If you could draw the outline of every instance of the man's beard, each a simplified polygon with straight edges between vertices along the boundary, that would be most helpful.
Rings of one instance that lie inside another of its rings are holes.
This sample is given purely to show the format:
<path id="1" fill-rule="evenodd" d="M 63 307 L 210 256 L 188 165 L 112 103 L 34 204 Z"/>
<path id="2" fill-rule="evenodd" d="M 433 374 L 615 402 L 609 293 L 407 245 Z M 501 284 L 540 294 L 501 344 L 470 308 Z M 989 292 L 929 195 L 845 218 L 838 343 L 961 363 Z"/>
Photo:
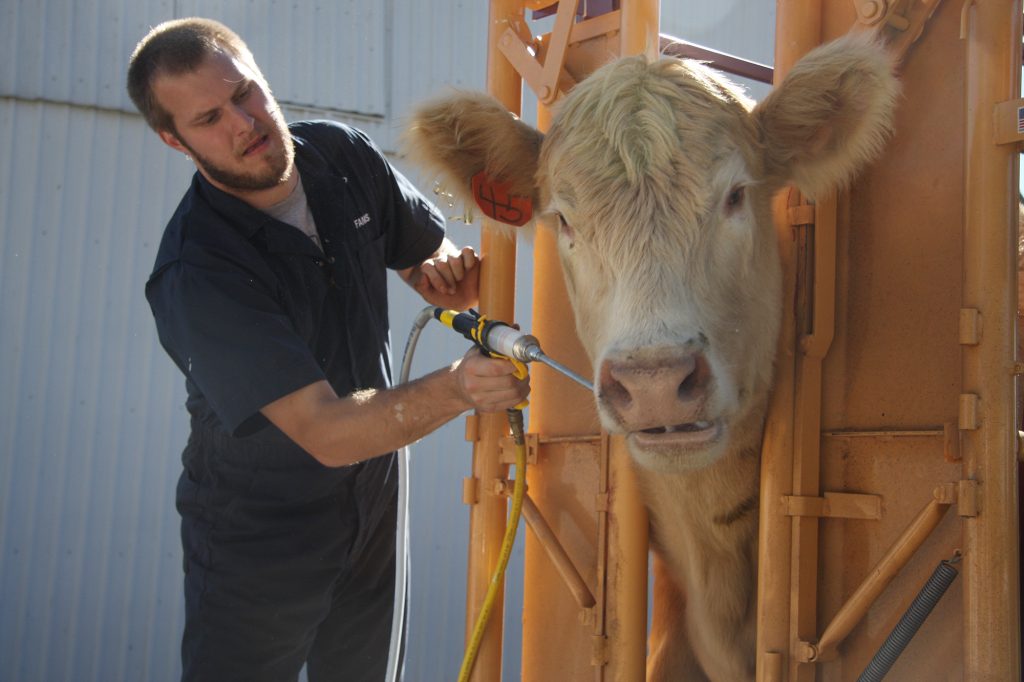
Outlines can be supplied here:
<path id="1" fill-rule="evenodd" d="M 282 147 L 281 151 L 266 158 L 270 165 L 263 172 L 255 173 L 230 170 L 218 165 L 202 155 L 179 138 L 180 143 L 187 148 L 193 159 L 206 173 L 211 179 L 230 189 L 244 191 L 255 191 L 269 189 L 277 186 L 289 177 L 294 158 L 294 146 L 285 124 L 275 116 L 276 126 L 268 133 L 272 136 L 276 133 Z"/>

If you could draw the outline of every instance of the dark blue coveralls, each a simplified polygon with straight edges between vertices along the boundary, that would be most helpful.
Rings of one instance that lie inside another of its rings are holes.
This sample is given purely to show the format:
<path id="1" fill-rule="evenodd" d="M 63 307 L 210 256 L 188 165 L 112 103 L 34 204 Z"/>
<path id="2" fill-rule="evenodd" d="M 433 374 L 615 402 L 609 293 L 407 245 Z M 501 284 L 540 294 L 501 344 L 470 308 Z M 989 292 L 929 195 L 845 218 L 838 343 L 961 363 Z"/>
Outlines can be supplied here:
<path id="1" fill-rule="evenodd" d="M 386 271 L 418 265 L 435 251 L 444 236 L 444 219 L 361 132 L 341 124 L 321 121 L 292 124 L 297 166 L 323 246 L 323 252 L 300 231 L 215 188 L 199 172 L 166 228 L 146 291 L 162 345 L 186 377 L 191 432 L 182 457 L 184 468 L 177 490 L 184 553 L 186 622 L 182 645 L 183 680 L 293 681 L 307 658 L 310 680 L 382 680 L 386 663 L 392 616 L 397 465 L 394 453 L 342 468 L 325 468 L 261 415 L 260 408 L 304 386 L 326 378 L 340 397 L 359 389 L 388 387 L 391 382 Z"/>

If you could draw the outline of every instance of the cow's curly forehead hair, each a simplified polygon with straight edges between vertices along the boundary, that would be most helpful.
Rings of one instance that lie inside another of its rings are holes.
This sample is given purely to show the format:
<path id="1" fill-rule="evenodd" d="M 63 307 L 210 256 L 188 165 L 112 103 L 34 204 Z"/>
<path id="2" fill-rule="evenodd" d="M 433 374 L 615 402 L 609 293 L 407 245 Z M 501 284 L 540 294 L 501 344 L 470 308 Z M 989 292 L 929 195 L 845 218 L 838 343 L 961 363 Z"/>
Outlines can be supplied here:
<path id="1" fill-rule="evenodd" d="M 222 23 L 209 19 L 192 17 L 167 21 L 156 26 L 137 44 L 130 58 L 127 76 L 127 91 L 133 102 L 153 130 L 177 133 L 172 117 L 156 100 L 152 86 L 159 75 L 178 75 L 196 70 L 207 56 L 220 52 L 230 55 L 250 68 L 265 87 L 265 81 L 247 45 L 236 33 Z"/>

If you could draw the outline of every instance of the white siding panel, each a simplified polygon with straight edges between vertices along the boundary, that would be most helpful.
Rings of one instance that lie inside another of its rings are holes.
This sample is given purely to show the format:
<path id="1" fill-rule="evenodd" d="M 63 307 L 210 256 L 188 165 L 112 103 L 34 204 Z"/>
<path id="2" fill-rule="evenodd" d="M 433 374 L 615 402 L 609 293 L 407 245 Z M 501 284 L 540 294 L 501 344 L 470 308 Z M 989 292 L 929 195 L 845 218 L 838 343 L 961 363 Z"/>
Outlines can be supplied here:
<path id="1" fill-rule="evenodd" d="M 682 39 L 764 64 L 772 64 L 774 59 L 775 0 L 718 0 L 714 1 L 662 2 L 661 17 L 661 31 Z"/>
<path id="2" fill-rule="evenodd" d="M 58 105 L 0 100 L 0 138 L 11 151 L 0 164 L 3 210 L 0 225 L 0 399 L 0 435 L 0 680 L 83 680 L 173 679 L 183 612 L 180 598 L 181 562 L 173 495 L 185 423 L 183 383 L 158 346 L 142 287 L 152 263 L 163 218 L 171 212 L 191 171 L 183 160 L 169 155 L 137 117 Z"/>
<path id="3" fill-rule="evenodd" d="M 181 0 L 180 16 L 204 15 L 223 21 L 245 40 L 280 101 L 300 106 L 381 116 L 386 114 L 386 72 L 385 10 L 388 3 L 357 0 L 274 0 L 259 3 L 241 0 Z"/>
<path id="4" fill-rule="evenodd" d="M 155 0 L 40 0 L 36 2 L 12 2 L 4 2 L 0 11 L 0 95 L 130 110 L 131 106 L 124 89 L 125 67 L 132 48 L 150 26 L 172 16 L 174 2 Z"/>
<path id="5" fill-rule="evenodd" d="M 477 0 L 432 0 L 422 3 L 396 3 L 393 22 L 393 46 L 391 84 L 395 116 L 399 119 L 408 114 L 414 104 L 426 98 L 440 95 L 452 88 L 483 89 L 486 85 L 486 30 L 488 19 L 488 3 Z"/>
<path id="6" fill-rule="evenodd" d="M 244 38 L 281 101 L 319 109 L 356 112 L 377 117 L 386 116 L 386 3 L 345 1 L 273 0 L 263 3 L 241 0 L 159 2 L 150 0 L 141 3 L 101 0 L 42 0 L 38 2 L 5 2 L 2 9 L 3 26 L 0 30 L 0 95 L 63 102 L 134 111 L 124 89 L 125 68 L 132 49 L 150 27 L 170 18 L 199 15 L 224 21 Z"/>
<path id="7" fill-rule="evenodd" d="M 775 0 L 690 0 L 673 2 L 663 1 L 661 11 L 661 32 L 685 41 L 697 44 L 762 64 L 770 65 L 774 64 L 774 44 L 776 5 Z M 748 95 L 756 100 L 762 99 L 770 90 L 769 86 L 726 74 L 727 78 L 746 88 Z"/>

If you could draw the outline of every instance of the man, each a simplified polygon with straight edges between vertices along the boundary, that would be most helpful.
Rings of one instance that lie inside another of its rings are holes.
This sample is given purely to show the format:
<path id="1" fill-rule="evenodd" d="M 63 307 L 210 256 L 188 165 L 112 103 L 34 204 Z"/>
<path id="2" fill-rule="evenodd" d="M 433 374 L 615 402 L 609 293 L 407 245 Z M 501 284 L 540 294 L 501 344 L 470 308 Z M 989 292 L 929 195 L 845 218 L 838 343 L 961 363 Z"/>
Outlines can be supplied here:
<path id="1" fill-rule="evenodd" d="M 188 680 L 294 680 L 305 661 L 310 680 L 381 680 L 386 663 L 392 611 L 397 470 L 393 450 L 418 439 L 466 410 L 497 411 L 521 403 L 529 384 L 514 377 L 511 364 L 470 351 L 457 364 L 391 389 L 385 268 L 393 268 L 431 304 L 462 309 L 476 303 L 480 261 L 471 248 L 456 250 L 444 236 L 444 220 L 363 134 L 344 125 L 320 121 L 288 125 L 243 40 L 222 24 L 201 18 L 170 21 L 153 29 L 133 51 L 127 78 L 130 97 L 165 144 L 191 157 L 198 171 L 167 227 L 146 290 L 162 344 L 186 377 L 191 429 L 177 492 L 185 561 L 186 625 L 182 643 L 183 677 Z"/>

